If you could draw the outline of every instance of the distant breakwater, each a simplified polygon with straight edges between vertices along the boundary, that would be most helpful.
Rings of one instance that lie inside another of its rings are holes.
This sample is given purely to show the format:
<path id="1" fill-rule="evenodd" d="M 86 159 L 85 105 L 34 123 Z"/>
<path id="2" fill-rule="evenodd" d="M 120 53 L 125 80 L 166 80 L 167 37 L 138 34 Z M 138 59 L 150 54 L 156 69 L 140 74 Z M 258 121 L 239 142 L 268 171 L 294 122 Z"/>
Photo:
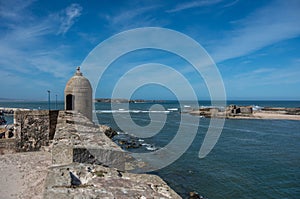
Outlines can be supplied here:
<path id="1" fill-rule="evenodd" d="M 13 112 L 20 111 L 27 111 L 31 109 L 19 108 L 12 108 L 0 107 L 0 113 L 7 114 L 11 115 L 15 113 Z"/>

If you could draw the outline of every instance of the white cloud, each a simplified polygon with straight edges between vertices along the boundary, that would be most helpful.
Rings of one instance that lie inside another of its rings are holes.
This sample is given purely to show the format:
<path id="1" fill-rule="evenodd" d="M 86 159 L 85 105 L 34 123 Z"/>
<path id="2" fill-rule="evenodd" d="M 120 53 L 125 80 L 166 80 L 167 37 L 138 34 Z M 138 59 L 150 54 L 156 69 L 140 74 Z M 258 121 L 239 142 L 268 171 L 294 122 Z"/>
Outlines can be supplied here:
<path id="1" fill-rule="evenodd" d="M 221 0 L 200 0 L 202 1 L 196 0 L 198 1 L 194 1 L 183 3 L 178 5 L 174 8 L 167 11 L 168 12 L 177 12 L 182 11 L 188 9 L 202 7 L 209 6 L 220 3 L 221 2 L 223 1 Z"/>
<path id="2" fill-rule="evenodd" d="M 149 6 L 139 7 L 126 9 L 113 14 L 114 15 L 104 15 L 105 19 L 109 22 L 109 25 L 111 29 L 117 29 L 118 32 L 124 30 L 135 28 L 150 26 L 157 26 L 158 22 L 161 26 L 164 22 L 165 21 L 160 19 L 159 22 L 154 15 L 148 14 L 152 12 L 160 7 L 160 5 L 151 5 Z"/>
<path id="3" fill-rule="evenodd" d="M 13 21 L 17 21 L 23 18 L 23 14 L 29 14 L 26 12 L 26 8 L 27 8 L 35 1 L 33 0 L 11 0 L 7 1 L 1 1 L 0 4 L 0 17 L 7 19 L 5 20 Z"/>
<path id="4" fill-rule="evenodd" d="M 70 6 L 65 9 L 62 13 L 60 17 L 61 21 L 61 24 L 59 29 L 58 34 L 65 34 L 72 26 L 75 22 L 76 18 L 79 18 L 77 17 L 81 16 L 82 7 L 78 4 L 71 4 Z"/>
<path id="5" fill-rule="evenodd" d="M 300 3 L 296 0 L 291 0 L 289 1 L 277 1 L 271 4 L 257 10 L 247 17 L 246 18 L 234 23 L 235 28 L 221 40 L 216 43 L 212 51 L 212 56 L 216 62 L 220 62 L 226 60 L 246 55 L 265 47 L 281 41 L 297 37 L 300 35 L 300 27 L 299 23 L 300 15 Z"/>
<path id="6" fill-rule="evenodd" d="M 230 2 L 222 7 L 226 8 L 229 7 L 230 7 L 238 3 L 239 1 L 240 0 L 236 0 L 231 2 Z"/>
<path id="7" fill-rule="evenodd" d="M 281 68 L 260 68 L 253 71 L 238 74 L 233 76 L 230 80 L 228 79 L 225 81 L 230 82 L 230 87 L 234 87 L 245 90 L 245 89 L 253 87 L 258 87 L 266 85 L 287 85 L 296 84 L 300 82 L 299 75 L 300 77 L 300 71 L 298 70 L 299 66 L 295 65 L 296 66 L 288 66 Z"/>
<path id="8" fill-rule="evenodd" d="M 242 73 L 240 72 L 237 74 L 230 76 L 225 76 L 224 80 L 226 87 L 227 95 L 232 99 L 292 99 L 294 100 L 299 99 L 299 85 L 300 81 L 299 77 L 300 75 L 299 64 L 297 65 L 288 66 L 286 65 L 281 68 L 271 68 L 265 67 L 259 68 L 255 70 Z"/>
<path id="9" fill-rule="evenodd" d="M 79 15 L 77 11 L 70 6 L 62 11 L 54 11 L 45 16 L 35 16 L 32 12 L 33 1 L 1 1 L 0 6 L 0 12 L 1 22 L 0 26 L 3 31 L 0 31 L 0 72 L 5 85 L 2 94 L 8 97 L 15 98 L 22 98 L 26 96 L 32 99 L 44 92 L 43 89 L 59 90 L 62 83 L 66 81 L 69 70 L 74 65 L 74 59 L 70 60 L 68 55 L 71 50 L 68 46 L 56 43 L 56 39 L 49 43 L 48 41 L 49 37 L 58 37 L 57 32 L 61 24 L 60 16 L 65 12 L 65 20 L 64 31 L 67 31 L 74 22 L 74 18 Z M 55 84 L 48 79 L 55 79 Z M 11 91 L 13 87 L 14 92 Z"/>

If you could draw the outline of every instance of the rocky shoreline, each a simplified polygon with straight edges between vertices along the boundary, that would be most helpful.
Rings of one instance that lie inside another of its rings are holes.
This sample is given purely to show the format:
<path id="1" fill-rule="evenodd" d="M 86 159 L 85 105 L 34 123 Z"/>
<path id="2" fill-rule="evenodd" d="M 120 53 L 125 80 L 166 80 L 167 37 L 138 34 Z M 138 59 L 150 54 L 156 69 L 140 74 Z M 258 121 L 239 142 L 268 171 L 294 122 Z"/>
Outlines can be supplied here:
<path id="1" fill-rule="evenodd" d="M 225 108 L 226 109 L 221 109 L 217 107 L 211 107 L 201 108 L 197 110 L 193 110 L 188 112 L 189 114 L 197 116 L 201 116 L 207 118 L 211 118 L 234 119 L 263 119 L 286 120 L 300 120 L 300 108 L 296 108 L 274 107 L 269 107 L 259 108 L 251 106 L 244 106 L 230 105 Z"/>
<path id="2" fill-rule="evenodd" d="M 13 112 L 20 111 L 28 111 L 31 109 L 19 108 L 14 108 L 0 107 L 0 112 L 1 112 L 5 115 L 12 115 L 15 113 Z"/>

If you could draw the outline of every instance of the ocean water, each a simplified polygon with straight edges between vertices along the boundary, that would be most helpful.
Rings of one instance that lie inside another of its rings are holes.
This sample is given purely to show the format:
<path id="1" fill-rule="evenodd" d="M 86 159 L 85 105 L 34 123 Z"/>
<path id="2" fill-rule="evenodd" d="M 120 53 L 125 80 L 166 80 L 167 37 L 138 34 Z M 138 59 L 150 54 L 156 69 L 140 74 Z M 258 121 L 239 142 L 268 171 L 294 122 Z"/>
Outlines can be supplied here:
<path id="1" fill-rule="evenodd" d="M 282 120 L 226 120 L 222 133 L 217 143 L 212 151 L 203 159 L 198 159 L 198 153 L 209 124 L 209 119 L 205 118 L 201 118 L 199 124 L 187 121 L 187 125 L 196 125 L 198 129 L 197 135 L 188 150 L 177 160 L 165 168 L 152 172 L 160 176 L 177 192 L 185 199 L 190 191 L 195 191 L 207 198 L 212 199 L 218 199 L 222 198 L 227 199 L 277 198 L 296 199 L 300 198 L 300 121 Z M 167 118 L 165 122 L 161 121 L 152 121 L 158 124 L 163 122 L 163 128 L 154 136 L 149 138 L 137 139 L 143 146 L 137 149 L 129 149 L 133 152 L 145 152 L 154 150 L 158 150 L 163 147 L 172 140 L 176 134 L 180 123 L 181 110 L 190 108 L 191 104 L 186 101 L 182 107 L 175 100 L 161 103 L 165 110 L 153 111 L 150 113 L 154 115 L 153 120 L 155 120 L 155 114 L 159 115 L 163 115 Z M 95 106 L 99 123 L 108 125 L 120 132 L 120 139 L 131 132 L 122 132 L 114 120 L 113 113 L 120 117 L 125 117 L 129 113 L 133 121 L 138 125 L 144 127 L 150 124 L 151 120 L 149 109 L 154 103 L 142 103 L 130 104 L 129 109 L 120 104 L 112 110 L 110 104 L 100 103 L 96 103 Z M 271 106 L 278 107 L 300 107 L 300 101 L 230 101 L 226 104 L 251 105 L 255 105 L 263 107 Z M 0 102 L 0 107 L 19 107 L 35 109 L 48 109 L 48 102 Z M 198 103 L 203 106 L 209 106 L 210 102 L 205 101 Z M 56 107 L 63 110 L 63 103 L 59 102 Z M 192 120 L 194 116 L 186 116 Z M 56 104 L 52 104 L 53 109 Z M 189 132 L 185 133 L 189 136 Z"/>

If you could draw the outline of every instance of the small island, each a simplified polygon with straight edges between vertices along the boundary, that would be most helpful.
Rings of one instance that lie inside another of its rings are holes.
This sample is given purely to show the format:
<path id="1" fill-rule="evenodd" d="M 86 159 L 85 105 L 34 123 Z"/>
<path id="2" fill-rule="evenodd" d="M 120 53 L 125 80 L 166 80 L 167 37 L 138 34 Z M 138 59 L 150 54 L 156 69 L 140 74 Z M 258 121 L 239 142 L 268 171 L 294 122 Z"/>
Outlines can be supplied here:
<path id="1" fill-rule="evenodd" d="M 252 106 L 244 106 L 230 105 L 223 109 L 222 109 L 218 107 L 210 107 L 200 108 L 199 110 L 195 110 L 189 111 L 189 114 L 198 116 L 202 116 L 208 118 L 215 118 L 238 119 L 269 119 L 292 120 L 300 120 L 300 108 L 296 108 L 274 107 L 266 107 L 260 108 Z"/>

